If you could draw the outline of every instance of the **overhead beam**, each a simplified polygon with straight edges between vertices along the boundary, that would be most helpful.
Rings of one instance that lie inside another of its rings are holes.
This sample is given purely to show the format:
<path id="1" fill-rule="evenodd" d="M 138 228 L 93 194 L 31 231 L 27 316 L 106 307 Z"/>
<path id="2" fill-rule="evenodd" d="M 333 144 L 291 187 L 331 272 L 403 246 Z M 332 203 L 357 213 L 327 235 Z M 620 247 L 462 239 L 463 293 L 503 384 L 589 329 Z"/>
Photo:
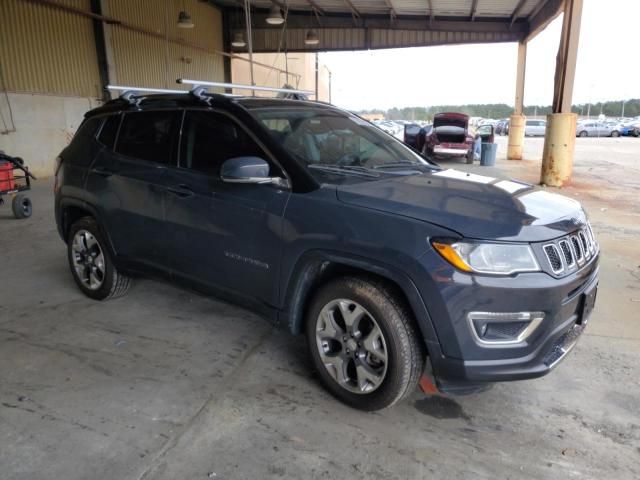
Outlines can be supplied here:
<path id="1" fill-rule="evenodd" d="M 350 0 L 343 0 L 343 1 L 349 8 L 353 16 L 358 17 L 358 18 L 361 16 L 360 13 L 353 4 Z"/>
<path id="2" fill-rule="evenodd" d="M 324 14 L 324 13 L 323 9 L 319 7 L 317 3 L 313 0 L 306 0 L 312 8 L 317 14 Z"/>
<path id="3" fill-rule="evenodd" d="M 390 11 L 390 15 L 392 19 L 395 19 L 397 16 L 396 10 L 395 9 L 391 1 L 392 0 L 385 0 L 385 3 L 387 7 L 388 7 Z"/>
<path id="4" fill-rule="evenodd" d="M 520 0 L 516 6 L 513 12 L 511 17 L 510 26 L 512 26 L 515 22 L 519 15 L 527 0 Z"/>
<path id="5" fill-rule="evenodd" d="M 470 21 L 475 21 L 476 14 L 477 10 L 477 6 L 478 0 L 473 0 L 473 1 L 470 13 Z"/>
<path id="6" fill-rule="evenodd" d="M 542 31 L 556 18 L 562 13 L 564 5 L 564 0 L 545 0 L 545 2 L 535 15 L 529 20 L 529 32 L 525 39 L 528 42 Z"/>
<path id="7" fill-rule="evenodd" d="M 322 28 L 365 28 L 388 29 L 417 30 L 425 30 L 425 16 L 398 16 L 394 22 L 390 22 L 388 15 L 362 15 L 354 21 L 351 15 L 345 13 L 339 14 L 326 11 L 322 19 Z M 480 19 L 470 23 L 465 16 L 463 21 L 435 19 L 427 30 L 434 31 L 467 32 L 478 33 L 509 33 L 515 42 L 521 40 L 528 32 L 528 23 L 518 21 L 510 29 L 508 21 L 502 22 L 491 20 Z M 287 28 L 318 28 L 307 12 L 294 12 L 290 10 L 287 19 Z M 267 11 L 256 11 L 252 15 L 255 25 L 260 26 L 264 25 L 266 29 L 281 28 L 267 26 L 266 21 Z"/>

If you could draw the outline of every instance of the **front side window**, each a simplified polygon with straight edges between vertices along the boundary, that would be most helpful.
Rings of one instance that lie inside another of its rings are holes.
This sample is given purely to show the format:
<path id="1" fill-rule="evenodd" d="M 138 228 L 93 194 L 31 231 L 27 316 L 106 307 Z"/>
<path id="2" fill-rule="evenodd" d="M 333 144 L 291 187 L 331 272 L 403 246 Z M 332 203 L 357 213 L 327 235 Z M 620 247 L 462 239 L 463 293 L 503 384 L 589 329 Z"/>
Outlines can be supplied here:
<path id="1" fill-rule="evenodd" d="M 180 167 L 192 169 L 213 176 L 219 176 L 222 163 L 231 158 L 245 156 L 255 156 L 267 160 L 264 152 L 258 144 L 234 121 L 226 115 L 214 112 L 202 111 L 187 111 L 183 126 L 180 153 Z"/>
<path id="2" fill-rule="evenodd" d="M 175 153 L 175 147 L 177 140 L 177 132 L 182 113 L 181 111 L 171 110 L 173 111 L 150 111 L 125 113 L 118 136 L 116 152 L 126 156 L 167 165 L 172 164 Z"/>
<path id="3" fill-rule="evenodd" d="M 289 107 L 290 108 L 258 108 L 251 111 L 277 141 L 294 157 L 308 166 L 362 167 L 372 169 L 401 164 L 429 165 L 424 159 L 400 142 L 394 139 L 366 121 L 358 117 L 330 109 Z"/>

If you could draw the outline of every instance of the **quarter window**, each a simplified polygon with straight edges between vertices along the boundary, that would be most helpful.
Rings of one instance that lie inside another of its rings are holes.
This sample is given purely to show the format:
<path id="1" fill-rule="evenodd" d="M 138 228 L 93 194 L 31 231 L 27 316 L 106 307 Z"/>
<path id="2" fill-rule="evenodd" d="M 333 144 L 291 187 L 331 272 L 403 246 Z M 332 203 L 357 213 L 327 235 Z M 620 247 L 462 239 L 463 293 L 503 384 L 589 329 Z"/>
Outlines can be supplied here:
<path id="1" fill-rule="evenodd" d="M 264 151 L 243 129 L 227 116 L 219 113 L 202 111 L 187 111 L 183 128 L 180 156 L 180 166 L 199 171 L 212 176 L 219 176 L 222 163 L 230 158 L 244 156 L 250 156 L 265 157 Z"/>
<path id="2" fill-rule="evenodd" d="M 119 154 L 167 165 L 171 164 L 174 157 L 174 150 L 180 118 L 182 111 L 158 111 L 134 112 L 125 114 L 120 129 L 116 150 Z"/>
<path id="3" fill-rule="evenodd" d="M 107 147 L 113 150 L 118 129 L 120 124 L 121 116 L 119 115 L 112 115 L 107 117 L 98 137 L 98 141 Z"/>

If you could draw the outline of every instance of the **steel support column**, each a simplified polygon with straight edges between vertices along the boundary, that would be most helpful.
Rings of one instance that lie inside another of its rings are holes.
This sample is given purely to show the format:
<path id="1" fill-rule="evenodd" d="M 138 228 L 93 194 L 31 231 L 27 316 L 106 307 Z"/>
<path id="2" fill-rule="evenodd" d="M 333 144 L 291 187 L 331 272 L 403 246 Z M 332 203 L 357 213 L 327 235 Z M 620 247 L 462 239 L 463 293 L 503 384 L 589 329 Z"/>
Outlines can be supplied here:
<path id="1" fill-rule="evenodd" d="M 507 158 L 511 160 L 522 160 L 526 118 L 523 114 L 524 91 L 525 85 L 526 59 L 527 42 L 518 42 L 518 57 L 516 83 L 515 106 L 513 115 L 510 117 L 509 128 L 509 140 L 508 145 Z"/>
<path id="2" fill-rule="evenodd" d="M 542 161 L 541 180 L 542 184 L 559 187 L 565 185 L 571 178 L 575 141 L 577 115 L 571 112 L 572 102 L 572 93 L 574 84 L 583 0 L 565 0 L 563 26 L 557 58 L 554 86 L 553 113 L 547 117 L 547 127 Z"/>

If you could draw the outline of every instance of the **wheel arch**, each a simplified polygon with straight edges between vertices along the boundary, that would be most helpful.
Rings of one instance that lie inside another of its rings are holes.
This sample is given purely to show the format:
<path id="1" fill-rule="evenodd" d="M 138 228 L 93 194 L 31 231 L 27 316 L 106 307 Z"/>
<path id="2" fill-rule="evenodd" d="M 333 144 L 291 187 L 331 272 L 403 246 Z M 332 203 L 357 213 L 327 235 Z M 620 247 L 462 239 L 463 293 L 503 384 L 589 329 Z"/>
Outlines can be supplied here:
<path id="1" fill-rule="evenodd" d="M 315 291 L 321 286 L 335 278 L 343 276 L 356 276 L 373 279 L 381 282 L 396 293 L 408 308 L 429 352 L 435 347 L 439 351 L 439 344 L 431 318 L 419 292 L 412 280 L 403 272 L 395 267 L 369 259 L 335 252 L 321 251 L 312 251 L 303 255 L 296 264 L 284 290 L 283 307 L 280 314 L 280 323 L 292 333 L 297 335 L 304 331 L 305 317 Z"/>
<path id="2" fill-rule="evenodd" d="M 58 208 L 59 209 L 58 218 L 58 227 L 59 233 L 65 243 L 68 241 L 69 232 L 72 225 L 81 218 L 88 216 L 94 219 L 101 233 L 106 240 L 106 246 L 113 258 L 116 258 L 112 242 L 108 232 L 100 220 L 100 216 L 97 209 L 92 205 L 82 200 L 71 198 L 61 198 Z"/>

